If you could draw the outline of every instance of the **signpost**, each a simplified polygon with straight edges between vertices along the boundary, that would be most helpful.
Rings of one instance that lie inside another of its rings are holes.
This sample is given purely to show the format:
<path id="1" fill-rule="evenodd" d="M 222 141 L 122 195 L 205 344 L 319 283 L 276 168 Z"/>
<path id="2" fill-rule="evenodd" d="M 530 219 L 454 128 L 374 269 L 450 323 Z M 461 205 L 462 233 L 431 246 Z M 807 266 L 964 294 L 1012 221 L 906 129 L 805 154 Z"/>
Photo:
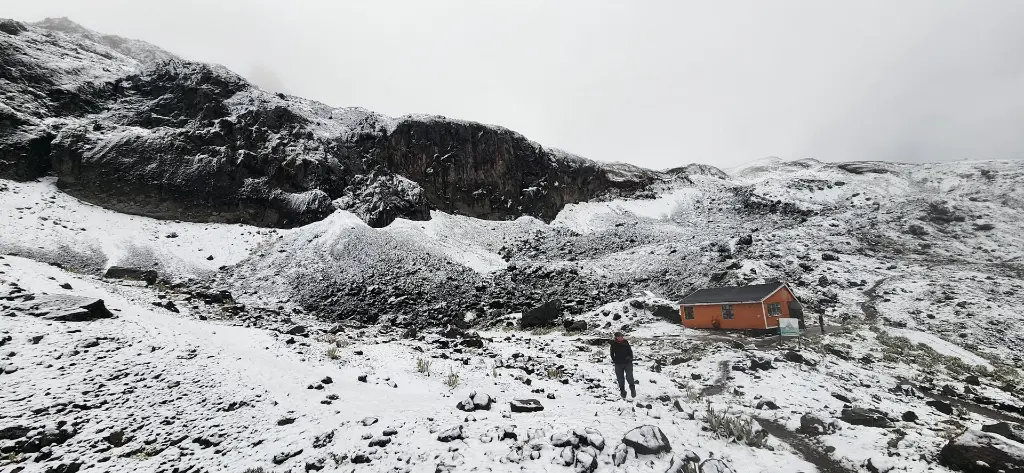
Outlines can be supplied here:
<path id="1" fill-rule="evenodd" d="M 799 319 L 795 318 L 778 318 L 779 328 L 779 344 L 781 348 L 783 337 L 800 337 Z"/>

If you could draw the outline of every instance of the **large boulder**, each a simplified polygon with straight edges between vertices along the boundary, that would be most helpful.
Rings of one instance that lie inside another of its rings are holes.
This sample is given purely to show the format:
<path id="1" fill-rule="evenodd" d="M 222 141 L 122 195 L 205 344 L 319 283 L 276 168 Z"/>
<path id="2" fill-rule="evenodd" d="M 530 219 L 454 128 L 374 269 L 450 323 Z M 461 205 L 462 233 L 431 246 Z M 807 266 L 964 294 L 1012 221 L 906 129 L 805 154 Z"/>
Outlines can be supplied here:
<path id="1" fill-rule="evenodd" d="M 660 303 L 653 303 L 648 304 L 648 308 L 653 316 L 671 323 L 680 324 L 681 320 L 680 312 L 678 307 Z"/>
<path id="2" fill-rule="evenodd" d="M 115 266 L 112 266 L 106 270 L 104 277 L 116 279 L 132 280 L 137 281 L 143 281 L 149 284 L 155 283 L 158 278 L 158 273 L 154 270 L 146 270 L 135 268 Z"/>
<path id="3" fill-rule="evenodd" d="M 850 408 L 844 408 L 841 413 L 840 419 L 850 424 L 871 427 L 884 428 L 891 427 L 891 423 L 884 412 L 874 409 L 870 409 L 855 407 Z"/>
<path id="4" fill-rule="evenodd" d="M 560 300 L 554 299 L 528 310 L 524 312 L 520 321 L 520 327 L 524 329 L 553 326 L 555 322 L 561 315 L 562 304 Z"/>
<path id="5" fill-rule="evenodd" d="M 803 414 L 800 419 L 800 425 L 798 432 L 804 435 L 810 436 L 814 436 L 830 434 L 836 432 L 836 426 L 831 423 L 826 424 L 822 419 L 810 414 Z"/>
<path id="6" fill-rule="evenodd" d="M 544 408 L 542 404 L 536 399 L 516 399 L 510 402 L 510 408 L 513 413 L 524 413 L 542 411 Z"/>
<path id="7" fill-rule="evenodd" d="M 489 410 L 493 401 L 493 398 L 487 394 L 474 391 L 469 394 L 469 396 L 455 406 L 460 410 L 469 412 L 477 410 Z"/>
<path id="8" fill-rule="evenodd" d="M 623 438 L 623 444 L 631 448 L 638 454 L 643 454 L 652 455 L 671 451 L 671 446 L 667 437 L 660 428 L 650 425 L 645 425 L 633 429 L 626 433 Z"/>
<path id="9" fill-rule="evenodd" d="M 26 313 L 45 319 L 64 322 L 80 322 L 113 317 L 112 313 L 106 308 L 103 300 L 97 298 L 63 294 L 37 294 L 34 299 L 22 303 L 21 307 Z"/>
<path id="10" fill-rule="evenodd" d="M 968 428 L 959 436 L 950 440 L 940 451 L 939 460 L 942 465 L 967 473 L 1024 473 L 1024 444 L 1010 440 L 1004 437 L 972 428 Z"/>
<path id="11" fill-rule="evenodd" d="M 997 423 L 984 426 L 980 429 L 984 432 L 996 434 L 1019 443 L 1024 444 L 1024 426 L 1015 423 L 999 422 Z"/>
<path id="12" fill-rule="evenodd" d="M 437 439 L 442 442 L 446 443 L 461 439 L 464 439 L 463 428 L 461 425 L 458 425 L 445 430 L 438 434 Z"/>

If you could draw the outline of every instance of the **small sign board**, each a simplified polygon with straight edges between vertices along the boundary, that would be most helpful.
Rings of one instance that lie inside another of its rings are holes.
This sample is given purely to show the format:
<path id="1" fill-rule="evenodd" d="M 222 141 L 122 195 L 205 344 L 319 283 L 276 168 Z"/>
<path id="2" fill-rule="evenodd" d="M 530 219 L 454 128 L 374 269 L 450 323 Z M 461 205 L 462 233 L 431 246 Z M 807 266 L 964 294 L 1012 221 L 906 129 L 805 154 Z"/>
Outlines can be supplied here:
<path id="1" fill-rule="evenodd" d="M 795 337 L 800 336 L 799 319 L 795 318 L 781 318 L 778 320 L 779 324 L 780 336 L 787 337 Z"/>

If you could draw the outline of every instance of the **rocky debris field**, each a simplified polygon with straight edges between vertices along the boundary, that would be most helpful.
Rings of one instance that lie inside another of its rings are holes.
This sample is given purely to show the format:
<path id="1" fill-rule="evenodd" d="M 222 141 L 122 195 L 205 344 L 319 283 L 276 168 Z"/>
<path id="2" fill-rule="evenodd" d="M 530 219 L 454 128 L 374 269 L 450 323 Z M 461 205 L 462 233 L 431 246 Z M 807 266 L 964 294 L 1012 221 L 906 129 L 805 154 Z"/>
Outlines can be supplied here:
<path id="1" fill-rule="evenodd" d="M 64 19 L 28 24 L 0 19 L 0 84 L 7 93 L 0 107 L 0 403 L 0 468 L 18 472 L 131 471 L 308 471 L 845 472 L 1021 472 L 1024 344 L 1024 164 L 1012 161 L 917 164 L 761 160 L 729 171 L 696 164 L 662 172 L 593 162 L 536 144 L 506 129 L 426 115 L 391 119 L 362 109 L 338 108 L 259 90 L 222 67 L 188 62 L 145 43 L 97 34 Z M 701 287 L 763 282 L 784 279 L 802 303 L 808 331 L 800 342 L 683 329 L 674 301 Z M 636 354 L 637 399 L 620 400 L 605 350 L 613 331 L 625 331 Z"/>
<path id="2" fill-rule="evenodd" d="M 0 258 L 4 311 L 0 324 L 3 381 L 0 450 L 10 471 L 231 471 L 262 467 L 263 471 L 461 471 L 484 467 L 497 471 L 651 471 L 656 472 L 933 471 L 937 468 L 968 468 L 981 460 L 1010 472 L 1019 467 L 1021 394 L 996 371 L 970 368 L 965 375 L 953 356 L 926 370 L 909 359 L 890 359 L 892 340 L 866 340 L 868 334 L 885 339 L 884 329 L 842 330 L 780 349 L 717 340 L 673 325 L 627 302 L 582 314 L 583 321 L 630 306 L 638 398 L 618 399 L 603 332 L 559 330 L 535 335 L 515 329 L 410 331 L 385 325 L 325 324 L 302 314 L 248 320 L 226 293 L 184 295 L 137 281 L 82 276 L 20 257 Z M 24 301 L 30 300 L 100 301 L 114 317 L 50 319 Z"/>

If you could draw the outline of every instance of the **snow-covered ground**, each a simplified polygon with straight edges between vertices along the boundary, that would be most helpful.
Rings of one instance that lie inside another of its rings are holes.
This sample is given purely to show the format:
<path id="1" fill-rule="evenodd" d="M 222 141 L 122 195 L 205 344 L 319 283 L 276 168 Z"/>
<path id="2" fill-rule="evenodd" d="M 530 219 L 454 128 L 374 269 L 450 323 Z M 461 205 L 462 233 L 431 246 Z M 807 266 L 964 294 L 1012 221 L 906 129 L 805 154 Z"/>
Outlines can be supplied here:
<path id="1" fill-rule="evenodd" d="M 657 199 L 570 204 L 550 225 L 532 218 L 497 223 L 435 212 L 427 223 L 401 220 L 377 230 L 341 210 L 320 222 L 289 230 L 157 220 L 121 214 L 83 203 L 60 192 L 52 181 L 0 183 L 0 293 L 16 285 L 29 292 L 101 297 L 117 318 L 59 323 L 14 309 L 0 309 L 0 455 L 0 466 L 38 472 L 79 462 L 83 471 L 233 471 L 261 467 L 268 471 L 590 471 L 664 472 L 690 449 L 703 459 L 719 458 L 736 472 L 950 471 L 936 463 L 939 449 L 962 430 L 1021 416 L 1022 282 L 1024 174 L 1019 163 L 959 163 L 913 166 L 861 163 L 855 172 L 805 159 L 796 163 L 770 161 L 736 170 L 730 178 L 691 175 L 689 181 L 668 185 Z M 764 280 L 773 276 L 787 279 L 814 319 L 821 312 L 830 326 L 829 334 L 808 333 L 798 357 L 768 341 L 689 330 L 655 317 L 650 310 L 702 285 Z M 320 313 L 304 305 L 310 285 L 332 286 L 368 279 L 365 292 L 333 294 L 327 305 L 368 298 L 392 284 L 479 300 L 489 308 L 467 314 L 466 321 L 487 329 L 475 334 L 447 327 L 411 331 L 404 322 L 431 308 L 395 305 L 378 326 L 316 318 Z M 585 306 L 566 320 L 587 322 L 583 331 L 497 329 L 491 318 L 514 321 L 519 314 L 489 305 L 490 288 L 523 283 L 508 275 L 549 275 L 564 270 L 596 284 L 589 293 L 625 286 L 622 299 Z M 637 355 L 638 400 L 619 400 L 605 342 L 612 330 L 626 330 Z M 629 430 L 645 425 L 662 429 L 673 452 L 638 456 L 616 466 L 616 452 Z M 770 434 L 765 442 L 738 440 L 711 427 L 720 412 L 755 421 Z M 157 270 L 163 281 L 152 286 L 100 277 L 111 265 Z M 559 447 L 567 430 L 599 431 L 605 446 Z M 465 413 L 455 406 L 473 392 L 494 397 L 492 409 Z M 196 291 L 207 286 L 232 292 L 232 302 L 209 302 Z M 511 413 L 511 400 L 538 399 L 543 412 Z M 879 426 L 864 425 L 850 408 L 877 410 Z M 438 436 L 460 425 L 463 439 L 443 443 Z M 827 431 L 811 436 L 801 425 L 818 419 Z M 48 439 L 49 445 L 23 451 L 30 439 Z"/>

